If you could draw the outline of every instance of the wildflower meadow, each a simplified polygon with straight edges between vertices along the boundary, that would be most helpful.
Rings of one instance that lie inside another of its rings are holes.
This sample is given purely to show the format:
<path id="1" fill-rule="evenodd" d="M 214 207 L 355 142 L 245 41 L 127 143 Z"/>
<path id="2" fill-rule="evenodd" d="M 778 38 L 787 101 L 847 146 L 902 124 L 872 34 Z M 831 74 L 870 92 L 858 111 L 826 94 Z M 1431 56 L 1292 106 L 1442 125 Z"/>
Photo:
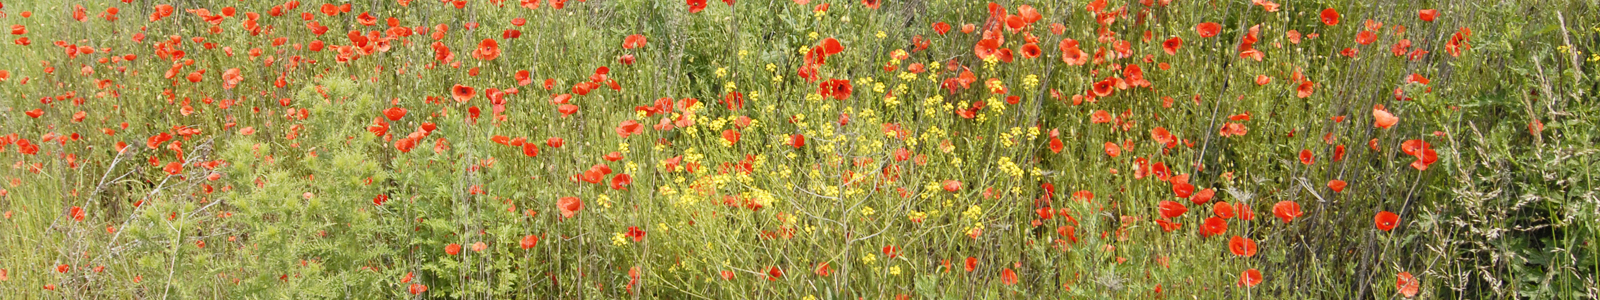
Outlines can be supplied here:
<path id="1" fill-rule="evenodd" d="M 1600 96 L 1600 2 L 1467 0 L 1368 1 L 1336 0 L 0 0 L 0 150 L 0 299 L 1600 299 Z"/>

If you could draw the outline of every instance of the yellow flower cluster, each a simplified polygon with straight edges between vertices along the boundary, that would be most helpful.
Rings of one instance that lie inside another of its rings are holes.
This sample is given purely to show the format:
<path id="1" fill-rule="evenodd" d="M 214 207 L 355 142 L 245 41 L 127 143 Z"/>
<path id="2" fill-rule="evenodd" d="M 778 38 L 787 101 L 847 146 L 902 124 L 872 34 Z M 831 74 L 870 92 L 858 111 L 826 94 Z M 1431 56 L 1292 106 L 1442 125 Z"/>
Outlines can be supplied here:
<path id="1" fill-rule="evenodd" d="M 896 76 L 902 80 L 907 81 L 915 81 L 918 77 L 917 75 L 909 72 L 902 71 Z"/>
<path id="2" fill-rule="evenodd" d="M 912 221 L 919 221 L 925 219 L 928 215 L 927 213 L 913 210 L 907 213 L 908 219 Z"/>
<path id="3" fill-rule="evenodd" d="M 758 204 L 765 206 L 769 206 L 776 203 L 780 200 L 770 193 L 763 189 L 755 188 L 747 195 L 754 201 Z"/>
<path id="4" fill-rule="evenodd" d="M 628 239 L 625 234 L 626 233 L 618 232 L 617 231 L 611 239 L 613 246 L 623 246 L 628 244 Z"/>
<path id="5" fill-rule="evenodd" d="M 1022 178 L 1025 172 L 1008 157 L 1000 157 L 997 163 L 998 167 L 999 165 L 1000 170 L 1013 177 L 1018 179 Z"/>
<path id="6" fill-rule="evenodd" d="M 964 213 L 963 211 L 963 216 L 969 219 L 973 220 L 977 220 L 983 213 L 982 208 L 978 205 L 974 204 L 969 206 L 969 207 Z"/>
<path id="7" fill-rule="evenodd" d="M 925 109 L 933 110 L 942 106 L 945 111 L 953 110 L 953 106 L 949 104 L 944 102 L 944 99 L 942 95 L 934 95 L 933 97 L 925 98 L 924 103 Z"/>

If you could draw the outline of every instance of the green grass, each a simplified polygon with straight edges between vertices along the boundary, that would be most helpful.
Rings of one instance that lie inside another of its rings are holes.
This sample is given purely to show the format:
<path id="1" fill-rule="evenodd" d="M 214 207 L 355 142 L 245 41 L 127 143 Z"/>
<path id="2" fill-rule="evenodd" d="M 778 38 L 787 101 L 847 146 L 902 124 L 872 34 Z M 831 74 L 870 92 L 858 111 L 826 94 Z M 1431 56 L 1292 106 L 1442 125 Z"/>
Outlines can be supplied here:
<path id="1" fill-rule="evenodd" d="M 1593 173 L 1600 134 L 1595 96 L 1600 28 L 1594 1 L 1539 3 L 1460 1 L 1282 1 L 1275 12 L 1247 1 L 1111 1 L 1096 13 L 1088 2 L 1009 1 L 993 4 L 1010 16 L 1034 8 L 1040 19 L 1013 31 L 984 2 L 939 0 L 884 1 L 875 9 L 856 1 L 713 1 L 696 13 L 683 1 L 570 1 L 527 8 L 516 2 L 350 1 L 348 13 L 324 14 L 319 0 L 299 2 L 172 1 L 173 14 L 153 21 L 159 3 L 12 1 L 0 7 L 0 25 L 26 27 L 0 47 L 0 166 L 0 298 L 427 298 L 902 299 L 1036 298 L 1331 299 L 1408 298 L 1396 282 L 1405 272 L 1417 278 L 1417 299 L 1580 299 L 1600 296 L 1600 198 Z M 843 47 L 819 64 L 807 54 L 831 37 Z M 1247 257 L 1230 251 L 1233 236 L 1254 241 L 1259 251 Z M 1424 141 L 1438 158 L 1424 168 L 1409 151 Z M 1075 40 L 1087 59 L 1073 64 L 1060 45 Z M 1400 120 L 1392 126 L 1375 127 L 1377 104 Z M 1013 51 L 1013 61 L 984 56 L 983 44 Z M 1274 207 L 1293 203 L 1303 214 L 1286 223 Z M 485 38 L 498 42 L 497 58 L 475 56 Z M 1381 211 L 1399 216 L 1391 230 L 1374 223 Z M 1239 285 L 1247 269 L 1261 272 L 1260 284 Z M 1196 26 L 1216 22 L 1220 34 L 1203 38 Z M 474 88 L 465 102 L 451 96 L 456 85 Z M 623 47 L 626 36 L 646 37 L 641 47 Z M 990 23 L 1004 42 L 983 42 Z M 1376 41 L 1359 45 L 1358 34 L 1370 28 Z M 1137 65 L 1148 85 L 1138 85 L 1128 65 Z M 1171 37 L 1183 42 L 1171 55 L 1162 46 Z M 1340 14 L 1336 25 L 1322 19 L 1325 8 Z M 258 14 L 255 33 L 246 26 L 246 14 Z M 329 30 L 317 35 L 302 14 Z M 1418 16 L 1425 8 L 1439 11 L 1431 22 Z M 1024 57 L 1031 38 L 1041 55 Z M 1208 219 L 1227 228 L 1207 234 Z M 1261 60 L 1240 55 L 1253 47 Z"/>

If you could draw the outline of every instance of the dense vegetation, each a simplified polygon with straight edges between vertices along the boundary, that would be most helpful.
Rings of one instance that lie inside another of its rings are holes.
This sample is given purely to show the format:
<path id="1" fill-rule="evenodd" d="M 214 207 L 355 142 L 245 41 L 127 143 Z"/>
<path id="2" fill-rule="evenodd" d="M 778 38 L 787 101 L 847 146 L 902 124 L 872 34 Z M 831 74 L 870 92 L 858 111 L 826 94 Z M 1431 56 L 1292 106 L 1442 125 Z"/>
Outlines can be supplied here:
<path id="1" fill-rule="evenodd" d="M 0 2 L 0 24 L 10 31 L 0 53 L 0 298 L 539 298 L 791 299 L 1200 298 L 1362 299 L 1375 298 L 1528 299 L 1600 297 L 1600 189 L 1596 185 L 1600 103 L 1595 97 L 1600 56 L 1600 5 L 1593 1 L 1206 1 L 724 0 L 561 0 L 17 1 Z"/>

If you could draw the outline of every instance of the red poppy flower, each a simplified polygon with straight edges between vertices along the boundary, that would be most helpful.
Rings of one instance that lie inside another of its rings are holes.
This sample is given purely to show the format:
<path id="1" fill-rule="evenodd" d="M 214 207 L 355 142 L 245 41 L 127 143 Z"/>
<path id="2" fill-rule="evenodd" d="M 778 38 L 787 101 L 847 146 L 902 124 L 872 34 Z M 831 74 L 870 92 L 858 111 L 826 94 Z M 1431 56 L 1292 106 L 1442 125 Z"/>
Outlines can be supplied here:
<path id="1" fill-rule="evenodd" d="M 1342 190 L 1349 184 L 1342 180 L 1335 179 L 1331 180 L 1327 183 L 1328 188 L 1336 193 L 1342 192 Z"/>
<path id="2" fill-rule="evenodd" d="M 1359 54 L 1359 50 L 1354 48 L 1344 48 L 1341 52 L 1340 50 L 1340 55 L 1345 56 L 1351 58 L 1353 58 Z"/>
<path id="3" fill-rule="evenodd" d="M 422 293 L 427 291 L 428 287 L 419 283 L 412 283 L 408 288 L 408 292 L 414 295 L 418 295 Z"/>
<path id="4" fill-rule="evenodd" d="M 952 29 L 951 25 L 947 23 L 943 22 L 936 22 L 931 25 L 935 32 L 940 35 L 944 35 Z"/>
<path id="5" fill-rule="evenodd" d="M 739 140 L 740 136 L 739 132 L 732 129 L 726 129 L 721 133 L 721 137 L 726 141 L 731 144 L 736 144 Z"/>
<path id="6" fill-rule="evenodd" d="M 1206 219 L 1200 228 L 1200 232 L 1203 237 L 1225 233 L 1227 231 L 1228 227 L 1226 220 L 1216 217 L 1211 217 Z"/>
<path id="7" fill-rule="evenodd" d="M 1389 211 L 1380 211 L 1374 218 L 1376 227 L 1381 230 L 1386 231 L 1390 231 L 1398 225 L 1399 220 L 1399 216 Z"/>
<path id="8" fill-rule="evenodd" d="M 1158 203 L 1158 210 L 1161 216 L 1168 219 L 1176 218 L 1184 214 L 1189 210 L 1184 205 L 1178 202 L 1167 200 L 1165 200 Z"/>
<path id="9" fill-rule="evenodd" d="M 793 134 L 795 135 L 790 135 L 788 144 L 797 149 L 801 148 L 805 146 L 805 141 L 806 141 L 804 136 L 800 134 Z"/>
<path id="10" fill-rule="evenodd" d="M 970 272 L 974 271 L 978 261 L 975 257 L 970 257 L 969 255 L 969 257 L 965 259 L 965 262 L 964 267 L 965 271 Z"/>
<path id="11" fill-rule="evenodd" d="M 942 182 L 941 187 L 948 192 L 954 192 L 958 191 L 962 188 L 962 184 L 960 181 L 952 180 L 946 180 Z"/>
<path id="12" fill-rule="evenodd" d="M 170 175 L 177 175 L 183 171 L 183 167 L 182 163 L 176 162 L 170 162 L 162 169 Z"/>
<path id="13" fill-rule="evenodd" d="M 382 194 L 375 196 L 372 201 L 375 205 L 381 206 L 389 200 L 389 196 Z"/>
<path id="14" fill-rule="evenodd" d="M 1340 15 L 1335 9 L 1331 8 L 1327 8 L 1320 12 L 1320 18 L 1323 23 L 1329 26 L 1337 25 L 1339 21 Z"/>
<path id="15" fill-rule="evenodd" d="M 389 128 L 389 124 L 381 119 L 383 118 L 375 118 L 373 124 L 368 126 L 367 130 L 375 135 L 380 137 L 386 134 Z"/>
<path id="16" fill-rule="evenodd" d="M 524 237 L 520 242 L 520 247 L 523 249 L 529 249 L 535 246 L 539 239 L 537 235 L 529 234 Z"/>
<path id="17" fill-rule="evenodd" d="M 1270 12 L 1274 12 L 1278 11 L 1280 5 L 1274 2 L 1266 0 L 1252 0 L 1252 4 L 1262 6 L 1265 11 Z"/>
<path id="18" fill-rule="evenodd" d="M 583 205 L 582 201 L 576 197 L 563 197 L 558 200 L 558 208 L 563 218 L 570 218 L 574 216 L 576 212 L 582 209 Z"/>
<path id="19" fill-rule="evenodd" d="M 1107 79 L 1096 82 L 1092 85 L 1092 91 L 1095 97 L 1106 97 L 1111 95 L 1114 91 L 1116 84 L 1112 77 Z"/>
<path id="20" fill-rule="evenodd" d="M 1064 39 L 1057 45 L 1062 54 L 1062 61 L 1070 65 L 1083 65 L 1089 60 L 1089 56 L 1079 48 L 1079 42 L 1071 39 Z"/>
<path id="21" fill-rule="evenodd" d="M 1185 182 L 1177 182 L 1179 183 L 1174 183 L 1172 188 L 1174 193 L 1176 197 L 1181 198 L 1188 198 L 1194 193 L 1195 186 L 1189 183 Z"/>
<path id="22" fill-rule="evenodd" d="M 1210 201 L 1214 198 L 1215 190 L 1210 188 L 1206 188 L 1194 193 L 1189 199 L 1195 204 L 1202 204 L 1206 203 Z"/>
<path id="23" fill-rule="evenodd" d="M 1259 270 L 1255 269 L 1248 269 L 1241 274 L 1237 283 L 1236 282 L 1236 286 L 1253 287 L 1261 283 L 1263 279 L 1261 274 Z"/>
<path id="24" fill-rule="evenodd" d="M 707 0 L 687 0 L 688 12 L 693 13 L 697 13 L 703 10 L 707 7 Z"/>
<path id="25" fill-rule="evenodd" d="M 30 118 L 38 118 L 38 116 L 41 116 L 45 115 L 45 109 L 35 109 L 33 110 L 27 110 L 27 112 L 21 112 L 26 114 Z"/>
<path id="26" fill-rule="evenodd" d="M 1397 279 L 1396 286 L 1400 293 L 1407 298 L 1415 297 L 1419 291 L 1420 283 L 1413 275 L 1408 272 L 1401 272 L 1397 274 Z"/>
<path id="27" fill-rule="evenodd" d="M 1029 58 L 1029 59 L 1038 57 L 1041 53 L 1040 48 L 1034 43 L 1029 43 L 1022 46 L 1021 50 L 1024 58 Z"/>
<path id="28" fill-rule="evenodd" d="M 1234 205 L 1234 209 L 1237 213 L 1238 219 L 1246 221 L 1250 221 L 1254 220 L 1254 212 L 1250 205 L 1242 202 Z"/>
<path id="29" fill-rule="evenodd" d="M 623 47 L 625 49 L 632 49 L 642 47 L 647 44 L 647 39 L 645 36 L 638 34 L 633 34 L 628 36 L 624 38 Z"/>
<path id="30" fill-rule="evenodd" d="M 615 190 L 624 190 L 629 185 L 631 185 L 632 181 L 631 176 L 627 174 L 618 174 L 612 178 L 610 183 L 610 187 Z"/>
<path id="31" fill-rule="evenodd" d="M 893 259 L 897 257 L 899 253 L 899 248 L 892 245 L 887 245 L 882 248 L 882 252 L 891 259 Z"/>
<path id="32" fill-rule="evenodd" d="M 452 97 L 459 103 L 464 103 L 473 98 L 476 94 L 475 90 L 471 87 L 458 84 L 455 84 L 451 90 Z"/>
<path id="33" fill-rule="evenodd" d="M 1417 138 L 1416 140 L 1409 140 L 1402 143 L 1401 151 L 1418 159 L 1410 165 L 1417 170 L 1426 170 L 1430 165 L 1438 160 L 1437 152 L 1432 149 L 1430 144 Z"/>
<path id="34" fill-rule="evenodd" d="M 404 153 L 409 153 L 409 151 L 413 150 L 419 141 L 420 137 L 413 137 L 410 136 L 396 140 L 396 149 Z"/>
<path id="35" fill-rule="evenodd" d="M 1240 123 L 1233 123 L 1231 122 L 1224 125 L 1220 131 L 1219 134 L 1224 137 L 1231 136 L 1242 136 L 1248 133 L 1249 129 L 1244 125 Z"/>
<path id="36" fill-rule="evenodd" d="M 1424 10 L 1419 10 L 1418 15 L 1420 19 L 1424 21 L 1431 22 L 1435 20 L 1438 14 L 1437 9 L 1422 9 Z"/>
<path id="37" fill-rule="evenodd" d="M 1403 39 L 1395 43 L 1391 48 L 1391 52 L 1396 56 L 1402 56 L 1406 54 L 1409 50 L 1411 46 L 1411 43 L 1409 39 Z"/>
<path id="38" fill-rule="evenodd" d="M 558 107 L 558 112 L 562 114 L 562 117 L 566 117 L 579 111 L 579 106 L 571 104 L 563 104 Z"/>
<path id="39" fill-rule="evenodd" d="M 522 143 L 523 151 L 523 155 L 530 157 L 537 157 L 539 153 L 539 149 L 535 143 Z"/>
<path id="40" fill-rule="evenodd" d="M 1179 37 L 1172 37 L 1162 43 L 1162 47 L 1165 52 L 1170 55 L 1175 55 L 1178 49 L 1180 49 L 1183 44 L 1183 40 Z"/>
<path id="41" fill-rule="evenodd" d="M 532 83 L 531 73 L 527 70 L 519 70 L 514 74 L 514 78 L 517 82 L 517 86 L 525 86 Z"/>
<path id="42" fill-rule="evenodd" d="M 1251 257 L 1257 253 L 1257 246 L 1256 242 L 1250 239 L 1239 236 L 1233 236 L 1229 242 L 1229 249 L 1231 253 L 1237 256 Z"/>
<path id="43" fill-rule="evenodd" d="M 204 69 L 189 73 L 185 78 L 192 83 L 197 83 L 203 80 Z"/>
<path id="44" fill-rule="evenodd" d="M 1216 23 L 1210 22 L 1204 22 L 1196 25 L 1195 29 L 1198 34 L 1203 38 L 1207 38 L 1215 36 L 1219 34 L 1221 29 L 1221 25 Z"/>
<path id="45" fill-rule="evenodd" d="M 1235 217 L 1234 205 L 1227 202 L 1222 202 L 1218 201 L 1212 205 L 1213 211 L 1214 216 L 1224 219 L 1229 219 Z"/>
<path id="46" fill-rule="evenodd" d="M 1006 285 L 1013 285 L 1017 283 L 1017 276 L 1015 272 L 1011 268 L 1007 268 L 1003 270 L 1001 275 L 1002 283 Z"/>
<path id="47" fill-rule="evenodd" d="M 819 84 L 819 88 L 818 93 L 825 97 L 831 97 L 837 100 L 844 100 L 851 96 L 853 89 L 851 84 L 848 80 L 840 79 L 830 79 Z"/>
<path id="48" fill-rule="evenodd" d="M 172 135 L 166 132 L 162 132 L 147 139 L 147 147 L 151 149 L 157 149 L 159 145 L 171 140 L 173 138 Z M 19 140 L 18 145 L 23 143 L 27 140 Z"/>
<path id="49" fill-rule="evenodd" d="M 493 60 L 499 56 L 501 52 L 497 42 L 492 39 L 485 39 L 480 42 L 477 48 L 473 51 L 472 56 L 475 58 L 482 60 Z"/>
<path id="50" fill-rule="evenodd" d="M 382 112 L 385 117 L 391 121 L 397 121 L 403 117 L 407 114 L 407 109 L 400 107 L 392 107 L 387 109 Z"/>
<path id="51" fill-rule="evenodd" d="M 447 255 L 458 255 L 462 249 L 461 245 L 455 243 L 451 243 L 445 247 L 445 251 Z"/>
<path id="52" fill-rule="evenodd" d="M 1167 219 L 1157 219 L 1155 222 L 1161 227 L 1164 232 L 1171 232 L 1181 228 L 1182 224 L 1180 223 L 1173 222 Z"/>
<path id="53" fill-rule="evenodd" d="M 1106 142 L 1104 145 L 1104 150 L 1107 155 L 1111 157 L 1116 157 L 1120 155 L 1121 151 L 1120 146 L 1113 142 Z"/>
<path id="54" fill-rule="evenodd" d="M 1314 91 L 1314 83 L 1309 81 L 1305 81 L 1297 87 L 1297 98 L 1306 98 L 1310 96 Z"/>
<path id="55" fill-rule="evenodd" d="M 235 68 L 232 68 L 227 70 L 223 73 L 222 77 L 224 81 L 224 89 L 232 89 L 238 84 L 242 82 L 244 78 L 241 74 L 239 69 Z"/>
<path id="56" fill-rule="evenodd" d="M 1380 104 L 1375 106 L 1372 113 L 1375 119 L 1374 126 L 1386 129 L 1391 128 L 1399 122 L 1399 118 L 1398 118 L 1389 112 Z"/>
<path id="57" fill-rule="evenodd" d="M 822 262 L 817 264 L 817 266 L 813 272 L 819 276 L 826 277 L 831 274 L 831 270 L 829 262 Z"/>
<path id="58" fill-rule="evenodd" d="M 1108 112 L 1104 110 L 1095 110 L 1091 115 L 1091 122 L 1096 124 L 1112 122 L 1114 119 L 1112 115 Z"/>
<path id="59" fill-rule="evenodd" d="M 1313 164 L 1315 159 L 1313 153 L 1307 149 L 1303 149 L 1299 154 L 1299 158 L 1300 162 L 1305 165 L 1309 165 Z"/>
<path id="60" fill-rule="evenodd" d="M 624 120 L 615 130 L 622 138 L 626 138 L 631 135 L 642 133 L 643 126 L 635 121 L 633 120 Z"/>
<path id="61" fill-rule="evenodd" d="M 1406 154 L 1414 156 L 1420 154 L 1422 149 L 1426 149 L 1431 147 L 1431 144 L 1419 139 L 1414 139 L 1412 140 L 1408 140 L 1403 142 L 1401 146 L 1401 151 Z"/>
<path id="62" fill-rule="evenodd" d="M 777 267 L 770 267 L 767 272 L 767 276 L 769 281 L 775 281 L 783 275 L 782 270 Z"/>
<path id="63" fill-rule="evenodd" d="M 647 233 L 636 226 L 632 226 L 627 229 L 625 236 L 629 237 L 635 242 L 641 242 Z"/>

